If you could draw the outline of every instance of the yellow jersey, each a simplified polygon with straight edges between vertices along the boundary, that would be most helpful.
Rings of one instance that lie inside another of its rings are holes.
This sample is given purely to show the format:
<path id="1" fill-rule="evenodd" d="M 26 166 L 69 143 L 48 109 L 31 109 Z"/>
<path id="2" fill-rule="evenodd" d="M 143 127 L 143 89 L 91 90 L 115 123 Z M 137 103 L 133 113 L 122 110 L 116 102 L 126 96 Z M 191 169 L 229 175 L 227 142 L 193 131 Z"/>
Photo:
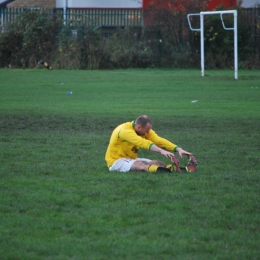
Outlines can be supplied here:
<path id="1" fill-rule="evenodd" d="M 116 127 L 112 133 L 108 147 L 105 155 L 105 159 L 107 163 L 108 167 L 111 167 L 117 159 L 122 158 L 127 158 L 136 159 L 137 157 L 139 148 L 150 150 L 151 146 L 154 144 L 163 149 L 170 151 L 175 151 L 178 147 L 174 144 L 167 140 L 157 135 L 155 131 L 151 129 L 148 134 L 146 134 L 143 136 L 139 136 L 135 131 L 134 126 L 135 122 L 134 121 L 130 122 L 126 122 Z"/>

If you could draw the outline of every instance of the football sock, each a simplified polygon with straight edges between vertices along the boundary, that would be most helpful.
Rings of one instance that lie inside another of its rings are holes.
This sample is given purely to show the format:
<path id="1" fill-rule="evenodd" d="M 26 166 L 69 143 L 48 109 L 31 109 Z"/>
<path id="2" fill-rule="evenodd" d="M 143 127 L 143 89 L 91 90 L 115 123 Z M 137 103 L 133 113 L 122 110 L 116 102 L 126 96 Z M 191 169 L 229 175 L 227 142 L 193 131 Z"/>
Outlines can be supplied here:
<path id="1" fill-rule="evenodd" d="M 148 168 L 148 172 L 156 172 L 158 168 L 158 166 L 154 165 L 150 165 Z"/>
<path id="2" fill-rule="evenodd" d="M 173 165 L 169 164 L 165 166 L 165 168 L 170 169 L 172 172 L 172 166 Z"/>
<path id="3" fill-rule="evenodd" d="M 165 166 L 167 167 L 161 167 L 154 165 L 150 165 L 148 168 L 148 172 L 156 172 L 160 171 L 161 173 L 161 171 L 168 172 L 172 172 L 172 166 L 170 165 Z"/>

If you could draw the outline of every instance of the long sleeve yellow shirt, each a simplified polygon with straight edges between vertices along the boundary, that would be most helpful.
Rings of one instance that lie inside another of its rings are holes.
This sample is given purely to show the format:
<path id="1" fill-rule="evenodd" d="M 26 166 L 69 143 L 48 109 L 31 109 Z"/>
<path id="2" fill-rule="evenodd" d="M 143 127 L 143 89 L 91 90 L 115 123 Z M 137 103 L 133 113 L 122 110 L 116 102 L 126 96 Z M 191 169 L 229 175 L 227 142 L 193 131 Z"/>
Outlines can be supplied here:
<path id="1" fill-rule="evenodd" d="M 105 159 L 107 163 L 108 167 L 111 167 L 116 160 L 120 158 L 127 158 L 136 159 L 137 157 L 139 148 L 143 148 L 149 150 L 153 144 L 154 144 L 163 149 L 170 151 L 174 151 L 178 146 L 165 139 L 159 136 L 151 129 L 148 134 L 141 136 L 137 135 L 134 128 L 134 122 L 130 122 L 124 123 L 115 128 L 111 136 L 109 144 L 105 155 Z"/>

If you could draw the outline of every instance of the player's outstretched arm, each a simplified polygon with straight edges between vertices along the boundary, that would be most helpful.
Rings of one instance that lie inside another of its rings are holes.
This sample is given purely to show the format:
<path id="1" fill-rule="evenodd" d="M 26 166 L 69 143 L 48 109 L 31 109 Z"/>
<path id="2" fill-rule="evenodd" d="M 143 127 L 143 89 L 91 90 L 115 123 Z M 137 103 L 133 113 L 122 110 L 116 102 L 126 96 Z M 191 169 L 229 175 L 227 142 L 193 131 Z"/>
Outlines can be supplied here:
<path id="1" fill-rule="evenodd" d="M 153 144 L 150 150 L 156 152 L 160 153 L 161 154 L 167 158 L 170 158 L 168 159 L 175 157 L 175 156 L 174 154 L 159 147 L 154 144 Z"/>

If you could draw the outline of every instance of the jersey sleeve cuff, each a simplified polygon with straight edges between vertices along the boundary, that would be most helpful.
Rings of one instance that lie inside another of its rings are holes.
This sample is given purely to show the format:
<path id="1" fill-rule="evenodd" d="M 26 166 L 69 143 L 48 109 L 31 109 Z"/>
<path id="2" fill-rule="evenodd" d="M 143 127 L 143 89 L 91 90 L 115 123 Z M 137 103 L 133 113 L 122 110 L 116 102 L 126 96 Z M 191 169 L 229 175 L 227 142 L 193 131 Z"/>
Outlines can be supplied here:
<path id="1" fill-rule="evenodd" d="M 180 147 L 176 146 L 173 151 L 176 152 L 176 150 Z"/>
<path id="2" fill-rule="evenodd" d="M 152 144 L 150 144 L 149 149 L 149 151 L 154 144 L 153 142 Z"/>

